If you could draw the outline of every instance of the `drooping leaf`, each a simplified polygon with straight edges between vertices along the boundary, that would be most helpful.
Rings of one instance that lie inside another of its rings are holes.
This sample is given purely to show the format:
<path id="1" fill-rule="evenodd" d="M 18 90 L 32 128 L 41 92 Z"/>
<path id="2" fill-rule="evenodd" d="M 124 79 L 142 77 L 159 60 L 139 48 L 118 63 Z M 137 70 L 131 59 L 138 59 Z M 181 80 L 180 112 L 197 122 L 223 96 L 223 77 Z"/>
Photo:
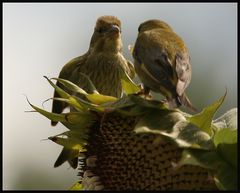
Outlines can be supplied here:
<path id="1" fill-rule="evenodd" d="M 85 110 L 86 112 L 86 107 L 81 103 L 80 103 L 74 98 L 70 96 L 68 99 L 64 98 L 53 98 L 53 100 L 55 100 L 65 102 L 76 109 L 76 110 L 80 111 Z"/>
<path id="2" fill-rule="evenodd" d="M 88 139 L 88 133 L 87 135 L 88 131 L 87 130 L 83 130 L 81 129 L 79 130 L 74 130 L 66 131 L 60 134 L 53 136 L 56 137 L 61 136 L 65 136 L 71 139 L 75 139 L 76 140 L 80 139 L 81 140 L 81 139 L 86 140 Z M 86 141 L 79 141 L 79 143 L 85 142 Z"/>
<path id="3" fill-rule="evenodd" d="M 129 95 L 130 96 L 129 94 L 128 96 L 124 96 L 120 98 L 111 105 L 111 107 L 113 107 L 115 109 L 119 109 L 127 107 L 133 106 L 136 104 L 130 99 Z"/>
<path id="4" fill-rule="evenodd" d="M 189 122 L 190 122 L 200 128 L 211 136 L 213 135 L 213 132 L 211 126 L 214 115 L 218 108 L 220 107 L 224 100 L 226 96 L 227 92 L 226 91 L 223 97 L 222 97 L 217 101 L 211 105 L 203 109 L 202 112 L 199 113 L 188 118 L 187 118 Z"/>
<path id="5" fill-rule="evenodd" d="M 130 95 L 126 96 L 124 96 L 111 104 L 108 104 L 108 110 L 109 108 L 113 111 L 119 112 L 120 113 L 124 115 L 131 116 L 137 116 L 146 113 L 147 110 L 148 112 L 148 109 L 136 104 L 133 100 L 132 102 Z"/>
<path id="6" fill-rule="evenodd" d="M 127 95 L 136 93 L 140 91 L 139 85 L 138 87 L 131 79 L 126 72 L 124 72 L 122 73 L 121 84 L 124 91 Z"/>
<path id="7" fill-rule="evenodd" d="M 220 143 L 233 144 L 237 143 L 237 130 L 232 130 L 228 128 L 224 128 L 220 130 L 215 134 L 213 141 L 214 140 L 215 145 L 218 146 Z"/>
<path id="8" fill-rule="evenodd" d="M 85 149 L 84 145 L 86 145 L 86 140 L 80 139 L 71 138 L 67 138 L 56 136 L 51 137 L 47 138 L 54 142 L 67 148 L 68 149 L 81 151 L 85 151 Z"/>
<path id="9" fill-rule="evenodd" d="M 48 79 L 47 80 L 51 85 L 52 86 L 53 86 L 57 93 L 63 98 L 68 98 L 71 96 L 69 94 L 59 87 L 52 82 L 48 77 L 44 76 L 44 78 Z"/>
<path id="10" fill-rule="evenodd" d="M 58 123 L 58 121 L 62 122 L 66 121 L 65 118 L 66 117 L 62 114 L 52 113 L 42 109 L 36 106 L 31 104 L 28 99 L 27 100 L 31 107 L 41 114 L 48 118 L 49 119 L 53 121 L 57 121 Z"/>
<path id="11" fill-rule="evenodd" d="M 61 98 L 67 99 L 66 101 L 65 99 L 65 103 L 66 102 L 74 107 L 78 109 L 78 108 L 81 109 L 83 107 L 88 108 L 93 106 L 95 106 L 87 102 L 82 99 L 80 99 L 80 98 L 73 95 L 70 95 L 62 89 L 56 85 L 49 79 L 45 76 L 44 76 L 48 81 L 55 89 L 61 97 Z M 55 99 L 57 100 L 61 100 L 61 99 Z M 64 82 L 67 84 L 67 81 Z M 63 102 L 64 100 L 62 99 L 62 100 Z M 63 81 L 62 79 L 61 82 Z"/>
<path id="12" fill-rule="evenodd" d="M 214 144 L 209 135 L 196 126 L 190 123 L 183 121 L 185 122 L 181 121 L 183 122 L 179 122 L 173 127 L 177 127 L 181 130 L 176 138 L 176 141 L 179 145 L 180 143 L 178 142 L 182 141 L 187 142 L 191 148 L 196 148 L 209 150 L 214 149 Z"/>
<path id="13" fill-rule="evenodd" d="M 218 153 L 222 156 L 222 158 L 226 160 L 229 164 L 231 164 L 233 168 L 237 169 L 237 130 L 233 130 L 226 128 L 218 131 L 214 137 L 214 142 L 217 148 Z"/>
<path id="14" fill-rule="evenodd" d="M 62 114 L 52 113 L 38 107 L 33 105 L 28 101 L 28 102 L 32 107 L 34 109 L 38 112 L 46 117 L 51 120 L 60 122 L 64 125 L 71 130 L 72 129 L 76 129 L 87 128 L 94 123 L 97 119 L 97 118 L 95 115 L 88 112 L 80 112 L 82 111 L 77 112 L 63 113 Z"/>
<path id="15" fill-rule="evenodd" d="M 65 79 L 57 78 L 52 78 L 52 79 L 56 80 L 63 85 L 68 89 L 76 93 L 82 94 L 86 95 L 88 93 L 86 92 L 81 88 L 72 82 Z"/>
<path id="16" fill-rule="evenodd" d="M 75 96 L 71 96 L 74 98 L 83 106 L 88 110 L 92 110 L 96 112 L 104 112 L 104 109 L 106 109 L 102 106 L 88 102 L 84 100 L 79 97 Z"/>
<path id="17" fill-rule="evenodd" d="M 101 110 L 102 108 L 97 105 L 84 100 L 84 99 L 81 98 L 74 95 L 69 95 L 69 97 L 67 98 L 54 98 L 54 100 L 57 100 L 62 101 L 67 103 L 73 107 L 77 110 L 79 111 L 83 111 L 87 112 L 89 109 L 96 110 Z"/>
<path id="18" fill-rule="evenodd" d="M 220 190 L 228 190 L 232 191 L 235 190 L 236 192 L 238 185 L 238 181 L 237 170 L 233 168 L 226 163 L 227 162 L 222 162 L 220 167 L 219 168 L 216 172 L 214 179 L 216 184 Z"/>
<path id="19" fill-rule="evenodd" d="M 218 151 L 214 150 L 208 151 L 204 150 L 192 149 L 185 149 L 182 154 L 182 158 L 176 166 L 176 167 L 180 167 L 187 164 L 199 166 L 205 168 L 210 169 L 214 175 L 214 179 L 216 183 L 217 186 L 222 190 L 236 190 L 237 188 L 237 170 L 230 164 L 220 155 Z"/>
<path id="20" fill-rule="evenodd" d="M 135 129 L 145 126 L 151 130 L 156 130 L 163 131 L 167 133 L 171 133 L 173 131 L 174 127 L 175 124 L 179 121 L 186 121 L 185 117 L 179 113 L 174 111 L 153 110 L 152 110 L 143 116 L 142 116 L 138 123 L 136 124 Z"/>
<path id="21" fill-rule="evenodd" d="M 217 152 L 213 150 L 209 151 L 210 150 L 194 149 L 185 149 L 183 151 L 181 159 L 177 165 L 179 167 L 183 165 L 194 165 L 209 169 L 213 170 L 217 170 L 220 167 L 221 163 L 221 159 L 217 153 Z"/>
<path id="22" fill-rule="evenodd" d="M 74 130 L 76 131 L 67 131 L 65 132 L 52 137 L 49 137 L 49 139 L 58 144 L 64 146 L 54 165 L 54 167 L 57 167 L 61 165 L 65 162 L 66 162 L 67 160 L 71 167 L 75 169 L 76 168 L 78 163 L 78 159 L 79 153 L 85 151 L 85 146 L 87 143 L 87 139 L 88 137 L 87 132 L 81 131 L 82 130 L 78 131 Z"/>
<path id="23" fill-rule="evenodd" d="M 116 97 L 99 94 L 98 91 L 97 93 L 95 87 L 92 87 L 93 90 L 94 88 L 94 92 L 91 94 L 90 94 L 86 92 L 81 88 L 79 87 L 75 84 L 67 80 L 58 78 L 51 78 L 57 80 L 67 88 L 75 93 L 81 94 L 85 96 L 88 100 L 94 104 L 100 104 L 108 102 L 116 101 L 117 99 Z M 86 78 L 88 81 L 90 80 Z M 91 84 L 93 83 L 88 83 Z"/>
<path id="24" fill-rule="evenodd" d="M 86 89 L 90 91 L 90 93 L 98 93 L 99 95 L 99 92 L 98 91 L 89 77 L 90 76 L 88 76 L 85 74 L 81 72 L 80 71 L 81 76 L 83 76 L 87 82 L 88 83 L 87 86 L 88 88 Z"/>
<path id="25" fill-rule="evenodd" d="M 84 127 L 87 127 L 92 124 L 92 122 L 96 120 L 96 119 L 95 115 L 89 112 L 70 112 L 65 114 L 65 118 L 67 121 L 68 122 L 72 124 L 80 124 Z"/>
<path id="26" fill-rule="evenodd" d="M 218 153 L 221 155 L 222 159 L 223 159 L 230 165 L 231 165 L 235 172 L 236 170 L 237 172 L 237 163 L 238 159 L 237 154 L 237 143 L 234 144 L 220 143 L 217 148 Z"/>
<path id="27" fill-rule="evenodd" d="M 142 106 L 146 108 L 151 108 L 163 110 L 168 110 L 167 106 L 166 105 L 166 104 L 161 101 L 153 100 L 149 100 L 145 99 L 140 96 L 136 95 L 131 95 L 129 96 L 130 100 L 131 100 L 137 105 Z"/>
<path id="28" fill-rule="evenodd" d="M 116 97 L 104 95 L 95 93 L 91 94 L 86 95 L 86 98 L 90 101 L 95 104 L 101 104 L 110 102 L 114 102 L 118 99 Z"/>
<path id="29" fill-rule="evenodd" d="M 143 114 L 148 112 L 150 110 L 141 106 L 135 105 L 134 106 L 130 106 L 121 108 L 114 109 L 117 111 L 115 112 L 118 112 L 124 115 L 129 116 L 138 116 L 143 115 Z"/>
<path id="30" fill-rule="evenodd" d="M 135 132 L 140 133 L 151 133 L 161 135 L 175 143 L 180 147 L 190 148 L 212 149 L 214 146 L 211 140 L 209 135 L 194 125 L 186 121 L 185 117 L 180 113 L 176 111 L 159 111 L 155 110 L 148 113 L 139 120 L 135 127 Z"/>
<path id="31" fill-rule="evenodd" d="M 58 167 L 64 163 L 64 162 L 68 161 L 68 162 L 71 166 L 72 168 L 76 169 L 77 167 L 78 162 L 79 150 L 75 149 L 71 149 L 64 147 L 63 148 L 57 159 L 54 164 L 54 167 Z"/>

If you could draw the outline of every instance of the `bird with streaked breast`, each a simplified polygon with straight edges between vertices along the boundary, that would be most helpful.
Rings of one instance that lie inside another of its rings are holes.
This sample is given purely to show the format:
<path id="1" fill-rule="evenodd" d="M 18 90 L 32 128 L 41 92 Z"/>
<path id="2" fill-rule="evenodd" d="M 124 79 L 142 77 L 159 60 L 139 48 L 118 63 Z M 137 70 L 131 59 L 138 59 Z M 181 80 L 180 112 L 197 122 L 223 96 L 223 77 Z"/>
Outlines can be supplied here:
<path id="1" fill-rule="evenodd" d="M 87 52 L 83 55 L 75 58 L 68 62 L 62 69 L 59 75 L 59 78 L 66 79 L 78 85 L 87 92 L 89 92 L 86 79 L 79 73 L 83 73 L 87 75 L 93 83 L 99 93 L 106 95 L 117 97 L 121 97 L 122 93 L 121 78 L 122 68 L 132 79 L 135 75 L 133 64 L 124 57 L 122 53 L 122 49 L 121 28 L 121 24 L 120 20 L 116 17 L 112 16 L 103 16 L 98 18 L 90 43 L 90 46 Z M 66 103 L 61 101 L 53 100 L 52 111 L 54 113 L 60 113 L 69 105 Z M 56 85 L 64 89 L 65 89 L 58 81 Z M 59 97 L 58 93 L 54 92 L 54 97 Z M 57 124 L 57 122 L 52 121 L 53 126 Z"/>
<path id="2" fill-rule="evenodd" d="M 120 20 L 114 16 L 100 16 L 97 20 L 88 51 L 86 53 L 71 60 L 66 64 L 63 67 L 58 77 L 64 79 L 71 81 L 83 89 L 87 92 L 91 92 L 88 88 L 88 82 L 85 77 L 80 73 L 82 73 L 88 76 L 95 86 L 99 93 L 106 95 L 117 97 L 121 97 L 123 92 L 121 83 L 122 73 L 127 73 L 132 79 L 135 75 L 134 65 L 124 57 L 122 53 L 121 24 Z M 76 168 L 78 161 L 78 151 L 70 149 L 64 147 L 53 167 L 58 167 L 66 161 L 68 161 L 72 168 Z M 52 111 L 54 113 L 61 113 L 68 105 L 67 103 L 57 100 L 53 100 Z M 55 84 L 70 94 L 77 94 L 71 92 L 64 87 L 58 82 Z M 54 94 L 54 98 L 60 98 L 59 94 L 55 90 Z M 58 122 L 52 121 L 52 126 L 55 126 Z M 74 109 L 70 109 L 70 111 L 74 111 Z"/>
<path id="3" fill-rule="evenodd" d="M 176 108 L 183 105 L 191 109 L 191 110 L 196 111 L 196 108 L 193 106 L 185 93 L 185 90 L 188 86 L 191 80 L 192 68 L 191 68 L 189 52 L 184 42 L 173 30 L 166 22 L 155 19 L 151 19 L 153 20 L 148 20 L 140 24 L 138 30 L 138 36 L 134 46 L 132 55 L 134 59 L 134 64 L 135 70 L 138 75 L 144 86 L 144 94 L 147 95 L 150 93 L 150 90 L 160 93 L 165 96 L 168 103 L 170 109 Z"/>

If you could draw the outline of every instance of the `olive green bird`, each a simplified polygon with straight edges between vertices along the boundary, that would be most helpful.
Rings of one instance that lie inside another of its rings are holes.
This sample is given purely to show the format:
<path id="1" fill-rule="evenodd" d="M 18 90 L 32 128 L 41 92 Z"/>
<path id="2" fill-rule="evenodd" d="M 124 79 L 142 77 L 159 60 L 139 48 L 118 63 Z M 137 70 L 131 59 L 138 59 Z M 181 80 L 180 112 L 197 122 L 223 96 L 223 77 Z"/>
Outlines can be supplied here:
<path id="1" fill-rule="evenodd" d="M 136 72 L 143 83 L 144 89 L 144 94 L 148 95 L 151 90 L 160 93 L 165 96 L 168 103 L 170 109 L 172 109 L 183 105 L 191 109 L 191 110 L 196 111 L 195 107 L 191 103 L 184 91 L 190 83 L 191 79 L 192 70 L 190 62 L 190 58 L 187 47 L 184 42 L 173 30 L 168 24 L 160 20 L 153 19 L 146 21 L 139 25 L 138 32 L 138 36 L 134 46 L 133 51 L 134 65 Z"/>
<path id="2" fill-rule="evenodd" d="M 97 20 L 88 51 L 84 54 L 71 60 L 66 64 L 63 67 L 59 75 L 59 78 L 66 79 L 76 84 L 87 92 L 91 92 L 88 89 L 88 82 L 85 77 L 81 75 L 81 73 L 86 74 L 91 80 L 99 93 L 106 95 L 117 97 L 121 97 L 123 92 L 121 84 L 121 78 L 124 71 L 132 78 L 135 76 L 135 72 L 133 64 L 129 61 L 125 59 L 122 53 L 121 24 L 120 20 L 114 16 L 100 16 Z M 53 113 L 61 113 L 68 105 L 67 103 L 53 99 L 52 110 Z M 65 148 L 60 155 L 58 159 L 55 164 L 55 168 L 60 165 L 67 160 L 67 155 L 72 155 L 74 152 Z M 77 156 L 73 159 L 68 161 L 73 168 L 77 168 Z M 60 98 L 59 94 L 55 90 L 54 94 L 54 98 Z M 55 84 L 65 90 L 67 90 L 58 82 Z M 52 121 L 52 126 L 55 126 L 58 122 Z M 75 94 L 74 92 L 69 94 Z"/>
<path id="3" fill-rule="evenodd" d="M 62 69 L 59 75 L 59 78 L 66 79 L 73 82 L 82 88 L 89 93 L 86 78 L 81 75 L 82 72 L 87 75 L 91 80 L 97 89 L 99 93 L 116 97 L 120 97 L 122 93 L 121 78 L 121 69 L 124 69 L 127 74 L 131 77 L 135 76 L 134 68 L 131 62 L 125 59 L 122 53 L 121 27 L 121 23 L 119 19 L 113 16 L 103 16 L 98 18 L 90 43 L 90 47 L 86 53 L 69 61 Z M 61 101 L 53 100 L 52 111 L 54 113 L 60 113 L 69 105 L 66 103 Z M 64 89 L 64 88 L 58 81 L 56 85 Z M 54 97 L 60 97 L 55 90 Z M 57 124 L 57 122 L 52 121 L 53 126 Z"/>

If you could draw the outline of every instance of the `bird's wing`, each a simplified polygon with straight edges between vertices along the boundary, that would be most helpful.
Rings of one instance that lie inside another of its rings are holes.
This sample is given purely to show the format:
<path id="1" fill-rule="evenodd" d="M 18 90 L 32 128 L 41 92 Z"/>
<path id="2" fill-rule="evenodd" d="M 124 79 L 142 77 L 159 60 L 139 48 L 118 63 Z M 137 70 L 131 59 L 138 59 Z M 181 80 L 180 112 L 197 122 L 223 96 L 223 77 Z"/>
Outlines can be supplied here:
<path id="1" fill-rule="evenodd" d="M 85 55 L 77 57 L 71 60 L 66 64 L 65 64 L 60 73 L 58 77 L 60 78 L 69 80 L 73 82 L 72 74 L 74 70 L 83 64 L 86 59 L 86 53 Z M 60 113 L 68 106 L 67 103 L 55 100 L 53 100 L 52 108 L 52 112 L 55 113 Z M 55 90 L 54 92 L 54 96 L 52 97 L 56 98 L 60 97 L 58 93 Z M 56 85 L 65 90 L 67 90 L 57 81 Z M 53 121 L 51 122 L 52 126 L 53 126 L 57 124 L 58 123 Z"/>
<path id="2" fill-rule="evenodd" d="M 138 38 L 135 45 L 133 54 L 135 59 L 139 64 L 140 65 L 136 68 L 141 68 L 141 70 L 145 71 L 146 76 L 147 76 L 152 79 L 150 80 L 156 84 L 161 85 L 164 87 L 168 87 L 171 89 L 175 88 L 174 87 L 174 72 L 166 50 L 164 50 L 163 46 L 154 38 L 148 34 L 143 34 L 138 37 Z"/>
<path id="3" fill-rule="evenodd" d="M 176 56 L 176 71 L 178 79 L 177 86 L 176 90 L 177 90 L 178 95 L 181 96 L 184 92 L 184 91 L 189 84 L 191 79 L 191 69 L 190 58 L 188 54 L 189 53 L 177 53 Z"/>
<path id="4" fill-rule="evenodd" d="M 127 59 L 128 72 L 127 72 L 130 78 L 133 79 L 134 78 L 136 73 L 135 72 L 134 65 L 128 60 Z"/>

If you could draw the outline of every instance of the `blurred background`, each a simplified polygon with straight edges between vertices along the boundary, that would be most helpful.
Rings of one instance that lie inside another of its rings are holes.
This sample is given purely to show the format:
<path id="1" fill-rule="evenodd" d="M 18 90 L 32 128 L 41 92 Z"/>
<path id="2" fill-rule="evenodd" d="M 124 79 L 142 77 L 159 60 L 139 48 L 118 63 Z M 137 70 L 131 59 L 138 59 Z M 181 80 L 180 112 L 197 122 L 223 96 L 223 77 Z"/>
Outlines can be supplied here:
<path id="1" fill-rule="evenodd" d="M 30 102 L 41 107 L 43 101 L 53 96 L 53 89 L 43 77 L 45 75 L 49 77 L 57 77 L 63 65 L 71 59 L 82 54 L 87 51 L 96 20 L 101 15 L 116 15 L 122 22 L 122 35 L 124 46 L 124 53 L 127 58 L 133 60 L 127 48 L 129 44 L 133 45 L 137 36 L 137 29 L 140 23 L 146 20 L 155 18 L 163 20 L 170 24 L 173 28 L 184 40 L 190 52 L 193 71 L 191 84 L 186 91 L 193 104 L 200 109 L 212 103 L 224 94 L 226 87 L 228 92 L 226 99 L 216 115 L 218 116 L 230 109 L 237 106 L 237 3 L 231 3 L 108 3 L 3 3 L 3 10 L 3 190 L 56 190 L 67 189 L 78 179 L 77 172 L 70 168 L 67 163 L 58 168 L 53 168 L 54 163 L 62 148 L 62 147 L 47 140 L 42 140 L 67 130 L 60 124 L 52 128 L 49 120 L 37 113 L 28 113 L 23 111 L 32 110 L 26 100 L 25 95 L 29 98 Z M 50 111 L 52 102 L 50 101 L 44 104 L 44 108 Z"/>

